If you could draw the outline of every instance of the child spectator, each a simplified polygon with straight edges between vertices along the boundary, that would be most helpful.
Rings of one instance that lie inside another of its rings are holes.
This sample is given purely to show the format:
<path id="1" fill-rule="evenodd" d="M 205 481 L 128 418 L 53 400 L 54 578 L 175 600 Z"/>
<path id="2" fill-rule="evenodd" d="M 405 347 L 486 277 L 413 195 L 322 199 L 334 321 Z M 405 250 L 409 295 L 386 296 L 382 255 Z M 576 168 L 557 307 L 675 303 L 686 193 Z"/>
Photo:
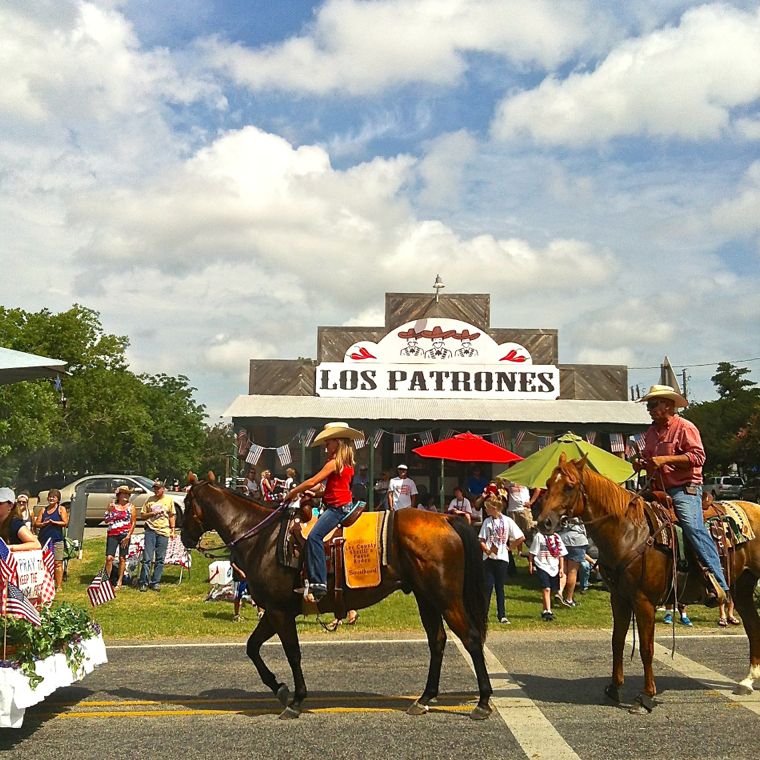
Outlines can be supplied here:
<path id="1" fill-rule="evenodd" d="M 473 509 L 470 500 L 465 497 L 464 496 L 462 488 L 456 487 L 454 490 L 454 496 L 449 505 L 447 511 L 448 514 L 461 516 L 466 519 L 469 524 L 472 520 Z"/>
<path id="2" fill-rule="evenodd" d="M 534 536 L 529 552 L 529 574 L 537 573 L 542 592 L 543 610 L 541 616 L 544 621 L 552 621 L 554 617 L 551 608 L 551 602 L 552 592 L 558 595 L 560 578 L 564 575 L 564 558 L 568 553 L 558 533 L 546 535 L 538 531 Z"/>
<path id="3" fill-rule="evenodd" d="M 501 512 L 502 500 L 498 497 L 489 497 L 484 504 L 487 516 L 483 522 L 479 534 L 480 544 L 483 551 L 484 567 L 486 579 L 486 614 L 490 607 L 491 594 L 494 587 L 496 591 L 497 609 L 497 618 L 502 625 L 511 623 L 506 615 L 504 587 L 507 580 L 507 575 L 510 541 L 512 542 L 511 548 L 517 550 L 525 538 L 523 533 L 512 519 Z"/>

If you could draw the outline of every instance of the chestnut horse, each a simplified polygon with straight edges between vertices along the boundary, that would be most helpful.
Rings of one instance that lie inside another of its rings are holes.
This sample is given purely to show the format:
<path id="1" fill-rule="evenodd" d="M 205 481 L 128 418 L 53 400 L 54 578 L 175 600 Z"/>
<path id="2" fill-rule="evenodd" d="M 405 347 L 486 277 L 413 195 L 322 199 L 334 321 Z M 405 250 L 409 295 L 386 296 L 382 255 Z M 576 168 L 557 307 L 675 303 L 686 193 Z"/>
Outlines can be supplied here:
<path id="1" fill-rule="evenodd" d="M 613 619 L 612 650 L 613 658 L 612 683 L 606 687 L 605 694 L 618 704 L 623 681 L 623 652 L 632 611 L 635 615 L 640 639 L 640 654 L 644 669 L 644 689 L 637 697 L 633 712 L 652 712 L 656 690 L 652 667 L 656 607 L 672 599 L 672 556 L 650 544 L 650 528 L 643 512 L 642 498 L 593 471 L 586 463 L 586 458 L 569 462 L 563 454 L 548 481 L 538 527 L 545 533 L 553 533 L 562 520 L 574 516 L 581 517 L 599 550 L 599 566 L 609 588 Z M 751 694 L 754 681 L 760 680 L 760 618 L 754 602 L 753 594 L 760 572 L 760 505 L 739 501 L 757 537 L 736 547 L 731 553 L 730 568 L 731 592 L 735 605 L 741 616 L 750 647 L 750 671 L 736 687 L 736 694 Z M 701 573 L 689 573 L 685 590 L 679 593 L 679 602 L 698 603 L 704 598 Z"/>
<path id="2" fill-rule="evenodd" d="M 472 659 L 478 683 L 479 701 L 469 716 L 474 719 L 486 719 L 492 711 L 489 702 L 492 691 L 483 653 L 487 624 L 481 550 L 474 531 L 463 521 L 416 509 L 404 509 L 394 513 L 389 540 L 389 565 L 382 568 L 380 586 L 363 589 L 344 589 L 345 609 L 361 609 L 375 604 L 396 590 L 414 594 L 429 644 L 430 658 L 427 682 L 423 693 L 408 709 L 408 714 L 419 715 L 427 712 L 429 702 L 437 696 L 446 636 L 443 619 L 461 640 Z M 263 682 L 277 697 L 284 708 L 280 718 L 299 717 L 307 691 L 301 666 L 301 653 L 295 619 L 303 610 L 303 596 L 293 592 L 300 583 L 300 571 L 280 565 L 277 558 L 277 541 L 280 530 L 279 515 L 272 517 L 274 510 L 250 498 L 218 485 L 210 472 L 208 481 L 194 481 L 186 495 L 181 541 L 188 548 L 196 548 L 203 532 L 215 530 L 229 547 L 234 544 L 236 563 L 244 570 L 252 596 L 265 612 L 248 640 L 247 651 Z M 262 644 L 276 634 L 280 639 L 293 675 L 294 693 L 291 701 L 287 686 L 278 680 L 263 661 L 260 652 Z M 328 595 L 317 605 L 320 612 L 334 611 L 333 596 L 334 580 L 331 574 L 328 584 Z"/>

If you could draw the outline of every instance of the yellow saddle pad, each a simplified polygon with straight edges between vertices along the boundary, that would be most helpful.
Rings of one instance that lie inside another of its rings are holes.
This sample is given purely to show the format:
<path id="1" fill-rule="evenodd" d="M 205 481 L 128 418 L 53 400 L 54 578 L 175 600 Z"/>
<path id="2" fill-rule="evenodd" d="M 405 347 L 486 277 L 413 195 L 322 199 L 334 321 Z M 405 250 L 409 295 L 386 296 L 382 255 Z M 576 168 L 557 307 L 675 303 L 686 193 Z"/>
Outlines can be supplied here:
<path id="1" fill-rule="evenodd" d="M 364 512 L 352 526 L 343 528 L 344 545 L 343 550 L 347 588 L 367 588 L 379 585 L 381 580 L 381 538 L 387 512 Z M 302 524 L 301 531 L 305 539 L 318 520 L 314 516 L 308 523 Z M 333 537 L 335 529 L 325 536 L 324 542 L 328 543 Z"/>

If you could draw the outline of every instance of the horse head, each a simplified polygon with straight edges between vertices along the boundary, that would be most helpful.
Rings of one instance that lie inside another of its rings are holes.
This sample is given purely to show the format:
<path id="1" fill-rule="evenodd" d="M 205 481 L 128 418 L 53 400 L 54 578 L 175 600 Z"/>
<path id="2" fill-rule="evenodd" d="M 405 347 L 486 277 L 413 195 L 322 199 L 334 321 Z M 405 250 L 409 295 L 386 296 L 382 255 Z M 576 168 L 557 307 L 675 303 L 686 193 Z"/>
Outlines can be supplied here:
<path id="1" fill-rule="evenodd" d="M 200 481 L 195 473 L 188 472 L 188 483 L 190 487 L 185 496 L 185 508 L 183 524 L 181 532 L 181 539 L 184 546 L 188 549 L 196 548 L 201 537 L 207 530 L 204 521 L 203 509 L 197 497 L 196 491 L 208 482 L 215 482 L 216 478 L 213 472 L 209 472 L 207 481 Z"/>
<path id="2" fill-rule="evenodd" d="M 547 490 L 544 495 L 542 511 L 538 518 L 538 529 L 545 534 L 552 534 L 572 517 L 581 517 L 584 511 L 585 503 L 583 480 L 583 472 L 587 464 L 587 458 L 585 454 L 581 459 L 569 461 L 563 451 L 560 455 L 558 464 L 547 481 Z"/>

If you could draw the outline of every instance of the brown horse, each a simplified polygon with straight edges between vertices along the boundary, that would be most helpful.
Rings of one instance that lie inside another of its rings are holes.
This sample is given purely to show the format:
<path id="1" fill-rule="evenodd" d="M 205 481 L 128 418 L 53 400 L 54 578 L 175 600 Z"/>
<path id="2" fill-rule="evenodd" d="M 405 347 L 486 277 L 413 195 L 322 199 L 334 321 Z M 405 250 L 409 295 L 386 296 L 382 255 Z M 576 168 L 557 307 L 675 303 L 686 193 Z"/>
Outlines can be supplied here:
<path id="1" fill-rule="evenodd" d="M 644 690 L 637 697 L 633 712 L 652 712 L 656 690 L 652 667 L 656 607 L 672 599 L 672 556 L 651 544 L 649 526 L 644 514 L 641 497 L 619 486 L 586 466 L 586 458 L 569 462 L 563 454 L 548 481 L 538 527 L 546 533 L 554 532 L 562 520 L 574 516 L 581 517 L 599 550 L 599 566 L 609 588 L 613 618 L 612 652 L 613 656 L 612 683 L 606 687 L 605 694 L 615 702 L 620 702 L 620 688 L 623 683 L 623 652 L 632 612 L 636 618 L 640 640 L 640 654 L 644 669 Z M 754 681 L 760 680 L 760 618 L 754 603 L 753 593 L 760 573 L 760 505 L 738 501 L 746 514 L 757 537 L 733 549 L 729 576 L 734 603 L 741 616 L 750 647 L 750 672 L 734 689 L 737 694 L 751 694 Z M 702 579 L 699 573 L 690 573 L 684 592 L 679 591 L 679 602 L 698 603 L 703 599 Z"/>
<path id="2" fill-rule="evenodd" d="M 419 715 L 427 712 L 429 702 L 438 695 L 440 673 L 446 638 L 443 619 L 461 640 L 472 659 L 478 682 L 479 701 L 469 717 L 482 720 L 491 714 L 489 702 L 492 690 L 485 664 L 483 649 L 486 635 L 485 591 L 480 547 L 474 532 L 462 521 L 416 509 L 405 509 L 394 513 L 389 550 L 390 564 L 382 569 L 381 584 L 374 588 L 344 590 L 345 609 L 360 609 L 373 605 L 397 589 L 414 594 L 428 639 L 430 658 L 427 682 L 423 693 L 408 709 L 408 714 Z M 211 473 L 209 480 L 192 484 L 185 498 L 185 514 L 181 537 L 185 547 L 195 548 L 204 532 L 215 529 L 228 546 L 234 545 L 236 561 L 244 571 L 253 597 L 266 611 L 248 640 L 247 651 L 263 682 L 277 697 L 284 707 L 281 718 L 299 717 L 307 692 L 301 666 L 301 654 L 295 619 L 303 610 L 303 597 L 293 591 L 300 584 L 298 571 L 278 563 L 276 546 L 280 527 L 279 515 L 272 517 L 274 510 L 215 483 Z M 291 702 L 287 686 L 276 679 L 261 657 L 260 647 L 276 633 L 281 642 L 293 674 L 294 692 Z M 328 580 L 328 594 L 318 605 L 319 612 L 334 611 L 333 594 L 334 578 Z"/>

